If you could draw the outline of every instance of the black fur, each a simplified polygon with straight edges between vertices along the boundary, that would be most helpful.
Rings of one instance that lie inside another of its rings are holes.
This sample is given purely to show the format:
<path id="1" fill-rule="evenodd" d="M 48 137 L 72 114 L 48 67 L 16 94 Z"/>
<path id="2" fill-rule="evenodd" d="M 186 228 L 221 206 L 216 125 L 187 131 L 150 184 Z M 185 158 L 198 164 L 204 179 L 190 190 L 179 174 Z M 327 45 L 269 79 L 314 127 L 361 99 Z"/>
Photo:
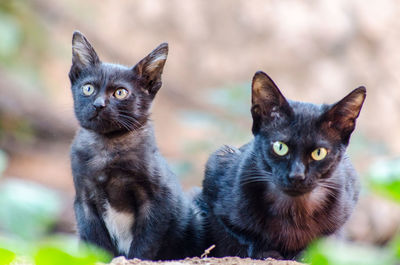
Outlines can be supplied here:
<path id="1" fill-rule="evenodd" d="M 168 260 L 200 255 L 204 249 L 202 242 L 202 220 L 196 205 L 191 198 L 184 195 L 179 184 L 158 149 L 149 117 L 149 111 L 153 98 L 161 86 L 161 75 L 168 51 L 168 44 L 162 44 L 135 66 L 131 68 L 118 65 L 101 62 L 91 45 L 81 33 L 75 32 L 73 36 L 73 63 L 69 74 L 74 102 L 75 114 L 81 126 L 74 140 L 71 150 L 71 159 L 76 195 L 74 207 L 80 238 L 108 250 L 116 256 L 155 260 L 164 259 Z M 121 100 L 116 98 L 116 90 L 121 88 L 126 89 L 129 96 Z M 95 91 L 89 97 L 83 93 L 83 85 L 91 84 Z"/>
<path id="2" fill-rule="evenodd" d="M 274 83 L 265 73 L 257 72 L 253 79 L 252 92 L 253 140 L 239 149 L 225 146 L 212 154 L 207 163 L 203 185 L 203 196 L 209 212 L 210 234 L 216 247 L 212 252 L 215 257 L 234 256 L 258 258 L 294 258 L 314 239 L 334 233 L 339 230 L 349 217 L 358 197 L 359 189 L 357 175 L 345 152 L 366 94 L 365 87 L 359 87 L 335 105 L 318 105 L 286 100 Z M 272 144 L 277 141 L 285 142 L 289 149 L 288 155 L 280 156 L 273 151 Z M 326 148 L 328 153 L 324 160 L 312 160 L 311 152 L 320 147 Z"/>

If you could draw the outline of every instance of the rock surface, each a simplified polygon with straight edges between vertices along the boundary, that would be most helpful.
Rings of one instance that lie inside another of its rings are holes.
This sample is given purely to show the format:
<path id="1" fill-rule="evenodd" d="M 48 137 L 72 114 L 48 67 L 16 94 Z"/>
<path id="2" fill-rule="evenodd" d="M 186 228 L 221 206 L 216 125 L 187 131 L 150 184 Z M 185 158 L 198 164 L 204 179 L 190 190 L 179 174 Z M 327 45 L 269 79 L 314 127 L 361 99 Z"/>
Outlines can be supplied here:
<path id="1" fill-rule="evenodd" d="M 110 265 L 300 265 L 303 264 L 295 261 L 279 260 L 272 259 L 270 258 L 266 260 L 256 260 L 248 258 L 231 257 L 217 258 L 187 258 L 183 260 L 169 261 L 144 261 L 137 259 L 128 260 L 123 257 L 118 257 L 113 259 Z"/>

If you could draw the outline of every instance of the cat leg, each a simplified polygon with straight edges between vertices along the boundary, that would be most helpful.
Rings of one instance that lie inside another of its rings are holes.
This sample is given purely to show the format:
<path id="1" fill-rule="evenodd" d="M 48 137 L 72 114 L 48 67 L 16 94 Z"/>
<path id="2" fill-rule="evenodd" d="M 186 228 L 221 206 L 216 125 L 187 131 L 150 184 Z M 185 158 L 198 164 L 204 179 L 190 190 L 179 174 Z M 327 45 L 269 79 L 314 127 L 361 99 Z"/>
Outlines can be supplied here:
<path id="1" fill-rule="evenodd" d="M 284 259 L 282 255 L 278 251 L 274 250 L 268 250 L 265 248 L 267 247 L 261 244 L 253 243 L 249 245 L 248 250 L 248 256 L 254 259 L 265 259 L 269 258 L 280 259 Z"/>
<path id="2" fill-rule="evenodd" d="M 148 225 L 142 229 L 139 233 L 134 233 L 134 239 L 131 244 L 128 256 L 128 258 L 138 258 L 144 260 L 151 260 L 155 259 L 160 249 L 163 233 L 164 235 L 165 231 L 161 231 L 155 227 L 160 226 L 153 221 L 154 226 L 152 225 Z"/>
<path id="3" fill-rule="evenodd" d="M 116 255 L 115 249 L 112 243 L 108 232 L 102 220 L 99 216 L 97 210 L 94 206 L 76 199 L 74 203 L 74 207 L 77 223 L 80 239 L 86 242 L 100 247 Z"/>
<path id="4" fill-rule="evenodd" d="M 154 260 L 158 255 L 161 250 L 162 245 L 165 245 L 165 242 L 163 242 L 171 224 L 170 216 L 162 210 L 166 206 L 154 206 L 157 211 L 153 211 L 141 220 L 137 222 L 134 228 L 133 233 L 133 240 L 130 247 L 129 251 L 128 258 L 138 258 L 144 260 Z"/>

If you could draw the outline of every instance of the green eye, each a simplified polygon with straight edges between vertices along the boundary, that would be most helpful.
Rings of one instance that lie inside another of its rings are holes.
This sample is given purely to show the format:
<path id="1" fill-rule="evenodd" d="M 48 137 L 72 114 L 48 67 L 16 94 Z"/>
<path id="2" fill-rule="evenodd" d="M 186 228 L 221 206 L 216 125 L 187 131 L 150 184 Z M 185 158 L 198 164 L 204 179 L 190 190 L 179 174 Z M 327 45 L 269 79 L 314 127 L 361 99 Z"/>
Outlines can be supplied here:
<path id="1" fill-rule="evenodd" d="M 272 148 L 273 146 L 273 150 L 277 155 L 281 156 L 285 156 L 288 152 L 289 150 L 288 146 L 284 143 L 280 141 L 276 141 L 275 143 L 274 141 Z"/>
<path id="2" fill-rule="evenodd" d="M 90 84 L 87 84 L 82 86 L 82 90 L 84 94 L 84 95 L 89 96 L 93 94 L 95 89 L 94 90 L 94 86 Z"/>
<path id="3" fill-rule="evenodd" d="M 311 157 L 315 160 L 318 161 L 324 159 L 326 156 L 328 152 L 326 148 L 321 147 L 316 149 L 311 153 Z"/>
<path id="4" fill-rule="evenodd" d="M 127 89 L 123 88 L 121 88 L 117 89 L 114 93 L 114 96 L 118 99 L 120 100 L 125 99 L 128 95 L 129 94 Z"/>

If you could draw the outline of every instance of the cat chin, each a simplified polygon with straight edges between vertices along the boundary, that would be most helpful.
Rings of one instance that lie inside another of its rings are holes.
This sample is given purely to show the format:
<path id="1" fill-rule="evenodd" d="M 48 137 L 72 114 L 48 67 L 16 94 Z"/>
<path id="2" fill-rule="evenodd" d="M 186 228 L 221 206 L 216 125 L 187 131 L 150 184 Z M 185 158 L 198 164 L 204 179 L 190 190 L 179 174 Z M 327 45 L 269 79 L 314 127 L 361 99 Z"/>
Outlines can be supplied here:
<path id="1" fill-rule="evenodd" d="M 95 132 L 95 133 L 104 135 L 118 133 L 122 132 L 126 132 L 128 130 L 118 127 L 114 128 L 114 126 L 105 126 L 94 121 L 88 121 L 84 123 L 81 123 L 81 126 L 85 129 Z"/>

